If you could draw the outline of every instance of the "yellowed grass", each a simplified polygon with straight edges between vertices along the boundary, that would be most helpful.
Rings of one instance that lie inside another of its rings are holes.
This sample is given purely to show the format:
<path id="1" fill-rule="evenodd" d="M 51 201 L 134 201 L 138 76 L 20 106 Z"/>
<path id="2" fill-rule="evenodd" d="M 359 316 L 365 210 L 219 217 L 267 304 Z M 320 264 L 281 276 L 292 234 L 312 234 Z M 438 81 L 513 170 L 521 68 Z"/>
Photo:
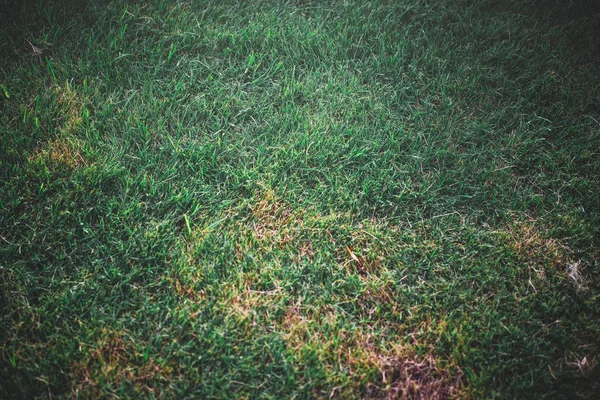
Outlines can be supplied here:
<path id="1" fill-rule="evenodd" d="M 303 237 L 302 233 L 311 228 L 315 219 L 319 215 L 309 210 L 294 210 L 277 196 L 273 189 L 266 189 L 258 198 L 255 203 L 249 206 L 252 218 L 241 224 L 240 229 L 245 232 L 249 239 L 248 243 L 256 242 L 260 245 L 254 248 L 268 251 L 285 249 L 297 263 L 304 258 L 311 260 L 314 252 L 311 241 Z M 238 251 L 245 251 L 242 245 Z"/>
<path id="2" fill-rule="evenodd" d="M 90 349 L 82 349 L 84 356 L 82 360 L 75 363 L 73 367 L 72 377 L 74 380 L 72 397 L 96 398 L 106 394 L 105 388 L 100 388 L 100 381 L 104 385 L 117 389 L 122 385 L 126 383 L 133 386 L 138 394 L 151 394 L 160 396 L 159 382 L 169 382 L 175 374 L 176 370 L 172 366 L 159 365 L 149 357 L 145 362 L 141 362 L 143 355 L 136 351 L 134 340 L 128 336 L 127 332 L 105 331 L 96 343 Z"/>
<path id="3" fill-rule="evenodd" d="M 81 97 L 67 84 L 63 86 L 55 86 L 50 89 L 53 93 L 58 111 L 55 123 L 58 125 L 58 135 L 54 136 L 51 140 L 41 143 L 28 158 L 29 163 L 41 163 L 54 168 L 60 168 L 70 170 L 89 164 L 83 154 L 83 143 L 74 137 L 73 132 L 82 124 L 81 111 L 84 102 Z"/>
<path id="4" fill-rule="evenodd" d="M 392 312 L 400 313 L 402 308 L 395 299 L 393 281 L 385 261 L 395 247 L 390 238 L 400 233 L 397 228 L 382 220 L 374 219 L 353 223 L 350 215 L 322 215 L 313 210 L 293 208 L 280 198 L 274 190 L 267 188 L 259 193 L 248 206 L 249 212 L 235 219 L 233 211 L 229 214 L 226 231 L 232 233 L 236 255 L 231 268 L 241 265 L 248 252 L 259 266 L 260 270 L 239 271 L 233 280 L 224 281 L 217 295 L 226 317 L 252 329 L 264 329 L 280 334 L 292 354 L 300 360 L 317 357 L 332 379 L 332 397 L 344 398 L 363 393 L 372 398 L 441 399 L 452 397 L 458 393 L 461 380 L 438 366 L 434 355 L 418 356 L 411 351 L 412 343 L 407 343 L 394 332 L 402 331 L 392 323 L 382 327 L 376 314 L 382 305 L 392 308 Z M 275 278 L 270 281 L 271 290 L 259 290 L 266 274 L 276 275 L 277 270 L 283 266 L 279 257 L 290 256 L 293 261 L 312 260 L 312 240 L 330 243 L 332 248 L 331 261 L 350 274 L 356 274 L 363 284 L 361 295 L 354 299 L 365 312 L 360 322 L 349 323 L 334 306 L 306 304 L 283 289 L 283 281 L 279 287 Z M 193 266 L 185 272 L 187 281 L 203 280 L 201 261 L 196 261 L 199 245 L 213 234 L 218 234 L 218 228 L 209 229 L 210 221 L 193 229 L 183 245 L 183 257 L 187 266 Z M 197 295 L 174 280 L 175 290 L 183 296 L 193 298 Z M 345 230 L 332 233 L 328 226 L 344 225 Z M 427 242 L 425 246 L 432 249 L 438 244 Z M 294 302 L 294 306 L 282 306 Z"/>
<path id="5" fill-rule="evenodd" d="M 60 110 L 60 114 L 61 131 L 68 134 L 72 133 L 76 128 L 80 126 L 82 122 L 81 114 L 80 112 L 83 105 L 83 101 L 79 95 L 68 85 L 63 86 L 54 86 L 57 102 Z"/>
<path id="6" fill-rule="evenodd" d="M 537 279 L 540 280 L 544 279 L 551 268 L 565 269 L 561 267 L 566 265 L 569 259 L 569 249 L 558 240 L 550 236 L 548 229 L 541 225 L 534 218 L 524 218 L 516 217 L 500 234 L 504 239 L 505 245 L 513 251 L 524 265 L 526 265 L 534 272 Z"/>
<path id="7" fill-rule="evenodd" d="M 496 232 L 502 237 L 504 245 L 517 255 L 520 262 L 532 272 L 529 284 L 536 292 L 536 283 L 545 280 L 549 273 L 559 273 L 564 280 L 569 282 L 578 294 L 584 294 L 588 289 L 584 273 L 583 262 L 573 257 L 574 251 L 568 247 L 560 240 L 553 237 L 549 228 L 530 217 L 524 218 L 516 215 L 514 219 L 503 231 Z M 565 224 L 574 223 L 566 218 Z"/>
<path id="8" fill-rule="evenodd" d="M 200 291 L 196 290 L 193 286 L 183 283 L 179 278 L 175 277 L 163 277 L 170 284 L 173 289 L 179 296 L 187 298 L 194 301 L 200 301 L 206 299 L 206 294 L 204 291 Z"/>
<path id="9" fill-rule="evenodd" d="M 259 323 L 258 319 L 260 319 L 260 328 L 268 328 L 276 318 L 273 313 L 278 310 L 280 302 L 287 296 L 280 286 L 271 290 L 258 290 L 253 288 L 252 278 L 248 275 L 242 282 L 232 283 L 225 283 L 222 287 L 221 295 L 223 299 L 221 303 L 227 315 L 240 322 L 250 322 L 256 327 Z"/>
<path id="10" fill-rule="evenodd" d="M 81 142 L 75 139 L 61 136 L 43 144 L 28 158 L 28 161 L 32 163 L 40 163 L 55 167 L 65 168 L 71 170 L 87 164 L 86 160 L 82 154 L 82 146 Z"/>
<path id="11" fill-rule="evenodd" d="M 277 328 L 286 342 L 291 352 L 300 358 L 307 357 L 314 352 L 330 376 L 339 380 L 331 383 L 335 388 L 330 395 L 341 398 L 352 397 L 364 390 L 363 385 L 367 380 L 366 398 L 407 399 L 444 399 L 459 396 L 460 376 L 452 378 L 448 372 L 438 367 L 434 356 L 419 357 L 410 350 L 410 346 L 399 337 L 395 337 L 392 328 L 375 328 L 364 325 L 352 325 L 344 324 L 335 309 L 328 307 L 311 308 L 298 303 L 288 309 Z M 377 371 L 377 378 L 373 380 L 372 371 Z"/>
<path id="12" fill-rule="evenodd" d="M 329 242 L 334 249 L 332 255 L 340 266 L 352 272 L 357 272 L 362 275 L 379 274 L 390 249 L 394 244 L 389 241 L 390 234 L 397 233 L 397 229 L 388 225 L 386 221 L 376 220 L 367 220 L 353 224 L 351 215 L 333 213 L 324 215 L 312 209 L 292 207 L 279 197 L 273 189 L 267 188 L 257 194 L 253 202 L 247 206 L 249 213 L 242 218 L 235 217 L 238 213 L 233 211 L 224 213 L 228 230 L 236 237 L 235 246 L 236 261 L 240 263 L 249 252 L 256 258 L 261 260 L 268 256 L 285 255 L 297 263 L 303 260 L 312 261 L 315 253 L 313 242 Z M 194 255 L 197 248 L 215 229 L 209 229 L 206 225 L 211 225 L 209 220 L 205 225 L 195 227 L 185 242 L 183 248 L 184 258 L 188 264 L 195 264 Z M 343 238 L 331 233 L 329 227 L 341 224 L 347 226 L 348 232 Z"/>

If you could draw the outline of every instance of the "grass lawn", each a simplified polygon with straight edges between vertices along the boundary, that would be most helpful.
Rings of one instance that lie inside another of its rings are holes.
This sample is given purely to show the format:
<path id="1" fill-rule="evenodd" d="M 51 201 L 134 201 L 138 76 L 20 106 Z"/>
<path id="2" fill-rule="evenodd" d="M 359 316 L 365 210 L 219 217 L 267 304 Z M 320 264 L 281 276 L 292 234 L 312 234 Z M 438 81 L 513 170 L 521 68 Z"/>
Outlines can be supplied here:
<path id="1" fill-rule="evenodd" d="M 0 1 L 0 398 L 357 398 L 478 399 L 509 398 L 594 399 L 600 394 L 600 6 L 592 0 L 309 0 L 63 1 Z"/>

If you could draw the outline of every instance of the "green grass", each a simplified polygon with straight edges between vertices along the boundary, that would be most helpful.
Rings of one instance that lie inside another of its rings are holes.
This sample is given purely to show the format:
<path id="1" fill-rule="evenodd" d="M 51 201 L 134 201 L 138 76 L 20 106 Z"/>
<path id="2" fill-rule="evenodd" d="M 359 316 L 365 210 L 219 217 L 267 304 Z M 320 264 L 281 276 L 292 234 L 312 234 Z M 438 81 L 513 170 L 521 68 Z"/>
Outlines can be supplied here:
<path id="1" fill-rule="evenodd" d="M 0 398 L 293 398 L 594 398 L 600 390 L 600 13 L 593 1 L 542 0 L 254 1 L 105 1 L 5 2 L 0 8 Z"/>

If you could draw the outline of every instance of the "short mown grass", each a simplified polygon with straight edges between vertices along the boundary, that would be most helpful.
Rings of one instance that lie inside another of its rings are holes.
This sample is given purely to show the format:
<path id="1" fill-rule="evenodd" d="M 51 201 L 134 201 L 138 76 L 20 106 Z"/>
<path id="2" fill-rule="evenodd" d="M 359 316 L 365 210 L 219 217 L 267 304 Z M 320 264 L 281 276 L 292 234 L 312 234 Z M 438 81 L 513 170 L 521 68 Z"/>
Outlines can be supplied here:
<path id="1" fill-rule="evenodd" d="M 77 1 L 0 2 L 0 398 L 441 398 L 594 398 L 600 391 L 600 10 L 594 1 L 561 0 L 235 1 L 231 0 Z"/>

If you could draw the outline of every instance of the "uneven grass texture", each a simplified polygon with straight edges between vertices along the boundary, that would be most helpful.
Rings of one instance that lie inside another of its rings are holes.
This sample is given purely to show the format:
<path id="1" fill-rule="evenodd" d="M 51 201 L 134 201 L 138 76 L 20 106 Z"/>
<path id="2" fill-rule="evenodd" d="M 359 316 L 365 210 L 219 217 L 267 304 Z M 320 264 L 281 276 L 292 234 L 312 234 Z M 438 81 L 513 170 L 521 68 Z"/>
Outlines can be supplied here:
<path id="1" fill-rule="evenodd" d="M 366 398 L 385 399 L 512 398 L 593 399 L 600 391 L 600 9 L 597 2 L 580 0 L 333 0 L 41 1 L 0 1 L 0 388 L 0 398 Z"/>

